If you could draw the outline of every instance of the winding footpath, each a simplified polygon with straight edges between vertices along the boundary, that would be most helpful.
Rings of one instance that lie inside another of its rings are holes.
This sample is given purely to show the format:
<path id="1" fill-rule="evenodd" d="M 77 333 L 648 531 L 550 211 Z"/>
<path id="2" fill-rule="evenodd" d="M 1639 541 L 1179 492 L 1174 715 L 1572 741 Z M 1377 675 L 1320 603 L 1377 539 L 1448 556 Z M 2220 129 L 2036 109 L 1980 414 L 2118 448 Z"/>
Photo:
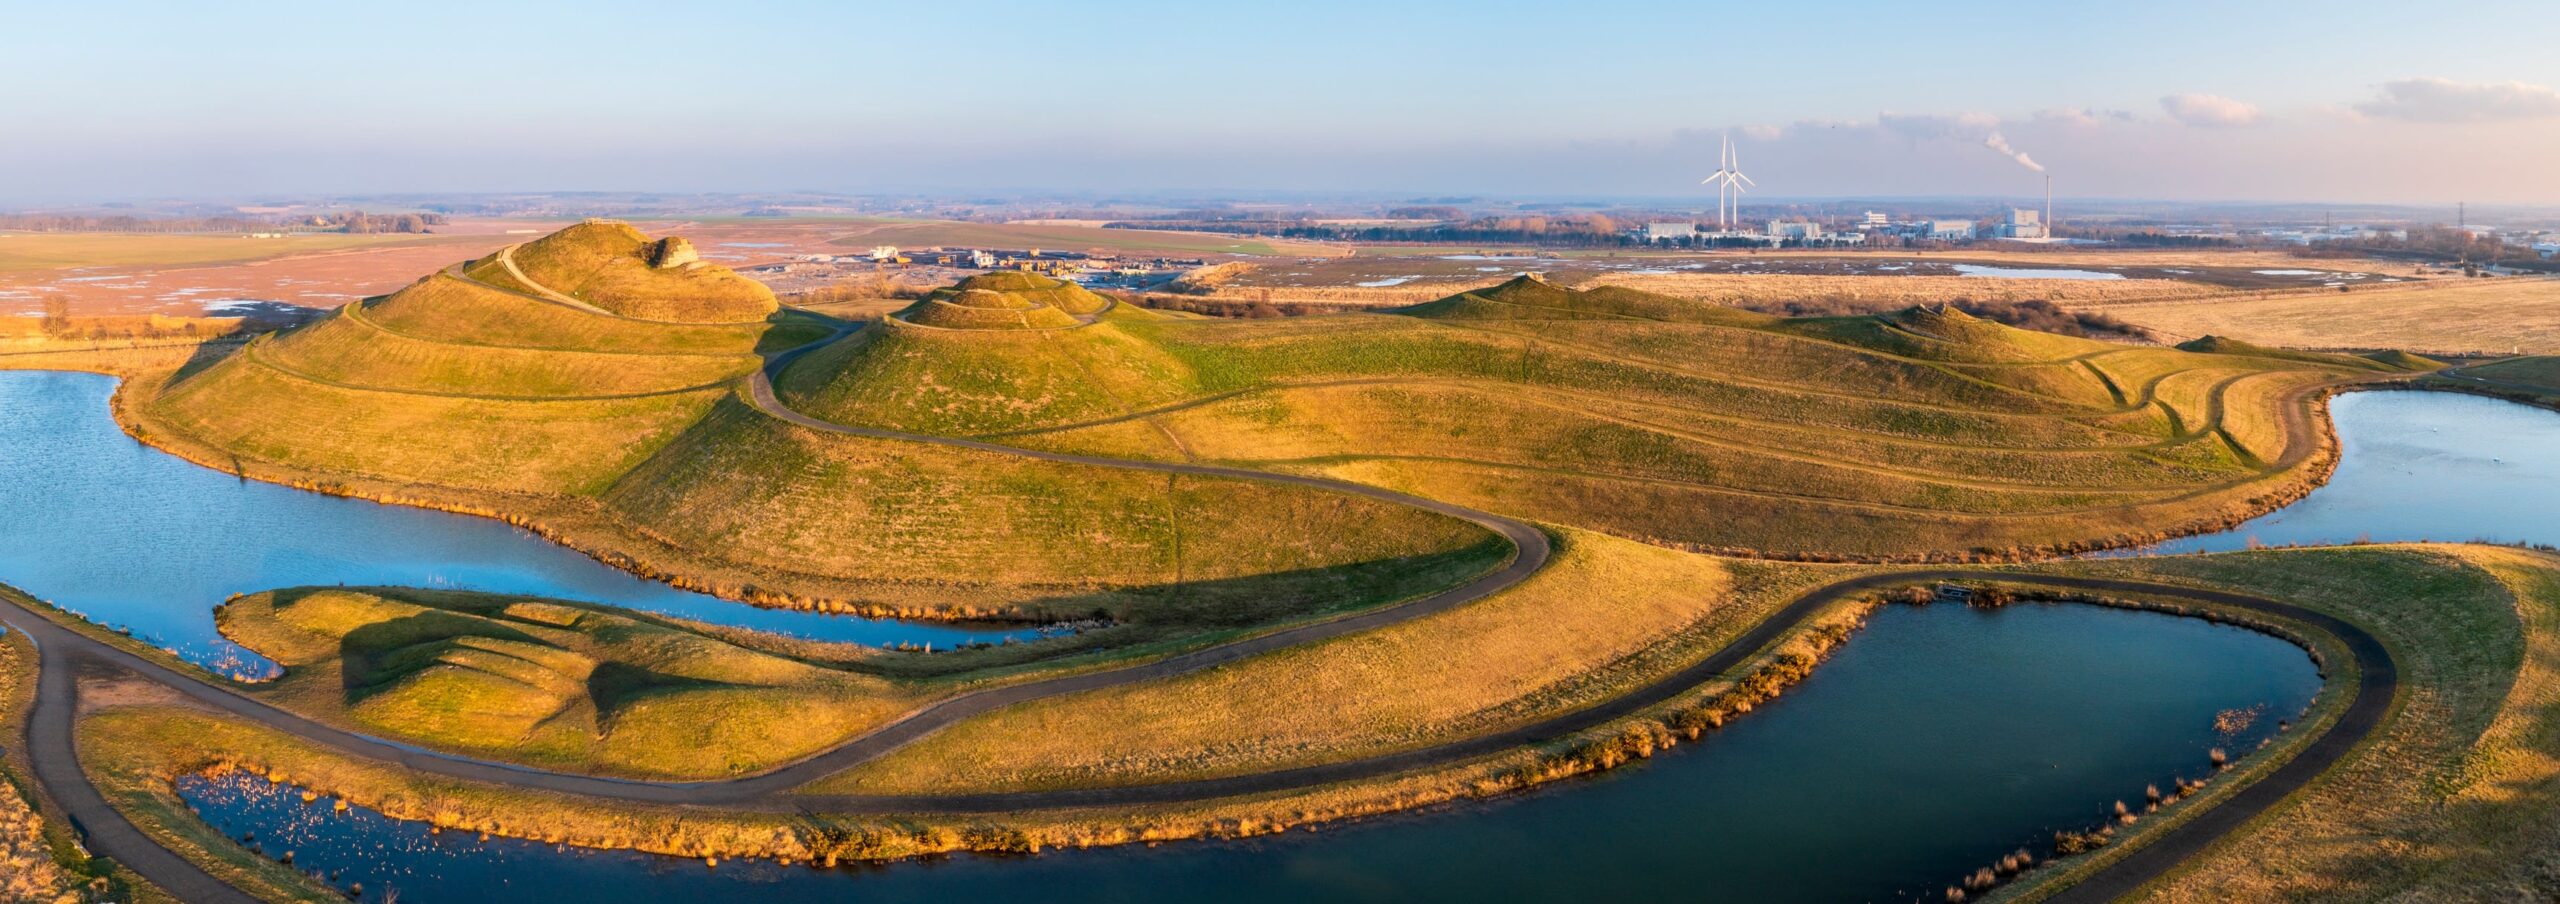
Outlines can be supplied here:
<path id="1" fill-rule="evenodd" d="M 1564 738 L 1635 715 L 1731 673 L 1825 607 L 1860 594 L 1917 583 L 1987 578 L 2059 589 L 2169 597 L 2285 619 L 2334 636 L 2354 653 L 2362 678 L 2344 716 L 2273 773 L 2052 899 L 2073 902 L 2103 900 L 2155 878 L 2316 778 L 2380 724 L 2395 695 L 2397 668 L 2379 641 L 2343 621 L 2276 601 L 2238 594 L 2143 582 L 1941 568 L 1896 570 L 1840 581 L 1799 597 L 1705 659 L 1612 700 L 1504 731 L 1386 755 L 1234 777 L 1136 786 L 951 796 L 797 795 L 790 790 L 881 756 L 967 718 L 1019 703 L 1195 673 L 1263 653 L 1363 632 L 1454 609 L 1521 583 L 1547 564 L 1553 552 L 1546 533 L 1520 520 L 1371 486 L 1324 478 L 1198 464 L 1119 459 L 1016 448 L 978 440 L 912 434 L 830 423 L 793 411 L 776 398 L 772 379 L 801 356 L 851 333 L 845 330 L 772 357 L 747 380 L 746 395 L 758 411 L 804 428 L 846 435 L 959 448 L 1070 464 L 1292 485 L 1404 505 L 1469 521 L 1506 537 L 1518 550 L 1506 565 L 1455 588 L 1408 601 L 1196 650 L 1141 664 L 967 692 L 921 707 L 831 750 L 759 775 L 715 781 L 659 782 L 567 774 L 431 751 L 314 722 L 225 685 L 70 628 L 11 593 L 0 592 L 0 620 L 35 641 L 42 663 L 26 740 L 36 779 L 65 811 L 92 851 L 115 860 L 186 901 L 253 901 L 152 840 L 107 803 L 79 767 L 75 728 L 81 675 L 125 673 L 171 688 L 195 704 L 346 754 L 442 777 L 624 802 L 770 811 L 970 813 L 1077 806 L 1144 805 L 1283 791 L 1442 767 Z M 2290 453 L 2306 454 L 2313 424 L 2293 422 Z"/>

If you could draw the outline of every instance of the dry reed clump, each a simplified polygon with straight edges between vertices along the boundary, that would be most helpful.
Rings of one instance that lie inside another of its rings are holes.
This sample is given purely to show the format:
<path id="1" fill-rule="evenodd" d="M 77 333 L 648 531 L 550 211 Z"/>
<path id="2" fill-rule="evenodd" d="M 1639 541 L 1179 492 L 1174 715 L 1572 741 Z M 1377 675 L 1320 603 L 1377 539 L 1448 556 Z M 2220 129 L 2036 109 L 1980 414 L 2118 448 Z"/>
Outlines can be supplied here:
<path id="1" fill-rule="evenodd" d="M 53 853 L 44 836 L 42 817 L 15 794 L 0 790 L 0 900 L 15 902 L 47 902 L 62 904 L 84 900 L 82 887 L 53 860 Z"/>

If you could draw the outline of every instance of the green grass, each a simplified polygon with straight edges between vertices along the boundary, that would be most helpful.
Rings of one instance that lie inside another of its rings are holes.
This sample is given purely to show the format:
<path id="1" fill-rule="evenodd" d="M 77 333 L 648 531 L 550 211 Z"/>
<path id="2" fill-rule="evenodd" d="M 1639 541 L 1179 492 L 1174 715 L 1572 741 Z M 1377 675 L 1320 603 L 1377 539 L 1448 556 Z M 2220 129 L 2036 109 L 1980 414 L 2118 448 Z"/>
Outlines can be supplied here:
<path id="1" fill-rule="evenodd" d="M 794 363 L 778 380 L 777 390 L 794 409 L 832 422 L 944 435 L 974 435 L 1114 416 L 1135 409 L 1174 401 L 1195 393 L 1198 383 L 1181 359 L 1109 322 L 1056 331 L 958 331 L 922 329 L 892 319 L 870 327 L 861 338 L 823 348 Z"/>
<path id="2" fill-rule="evenodd" d="M 2462 369 L 2465 374 L 2492 380 L 2544 388 L 2560 395 L 2560 356 L 2525 356 L 2472 365 Z"/>
<path id="3" fill-rule="evenodd" d="M 1948 310 L 1916 308 L 1885 316 L 1784 320 L 1615 288 L 1580 292 L 1525 278 L 1387 314 L 1353 314 L 1274 321 L 1130 320 L 1022 337 L 881 327 L 800 360 L 780 381 L 784 398 L 805 413 L 847 424 L 995 438 L 1037 448 L 1162 459 L 1193 458 L 1364 481 L 1513 514 L 1669 544 L 1814 557 L 1942 556 L 2134 541 L 2229 518 L 2305 479 L 2283 462 L 2285 408 L 2305 385 L 2382 371 L 2369 358 L 2202 353 L 2126 346 L 2020 330 Z"/>
<path id="4" fill-rule="evenodd" d="M 826 667 L 661 620 L 600 606 L 500 595 L 393 588 L 296 588 L 235 597 L 215 612 L 225 636 L 286 666 L 285 677 L 254 690 L 258 695 L 334 723 L 452 750 L 550 766 L 650 777 L 703 778 L 760 771 L 821 750 L 914 705 L 922 692 L 858 672 Z"/>
<path id="5" fill-rule="evenodd" d="M 1243 624 L 1350 606 L 1380 597 L 1380 581 L 1413 593 L 1397 572 L 1454 559 L 1473 571 L 1503 553 L 1488 532 L 1455 519 L 1347 495 L 1249 480 L 1174 476 L 812 431 L 779 422 L 727 400 L 704 421 L 601 496 L 612 509 L 669 541 L 762 574 L 800 574 L 869 584 L 864 598 L 895 601 L 904 587 L 1014 613 L 1080 616 L 1099 610 L 1156 623 Z"/>

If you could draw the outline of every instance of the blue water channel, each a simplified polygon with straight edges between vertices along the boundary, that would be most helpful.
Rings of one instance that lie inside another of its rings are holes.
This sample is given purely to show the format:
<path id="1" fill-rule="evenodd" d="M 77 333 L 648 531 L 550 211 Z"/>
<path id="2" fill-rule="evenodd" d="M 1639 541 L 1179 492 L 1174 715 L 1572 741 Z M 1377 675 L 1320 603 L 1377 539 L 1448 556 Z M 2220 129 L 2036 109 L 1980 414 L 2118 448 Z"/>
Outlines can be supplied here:
<path id="1" fill-rule="evenodd" d="M 197 662 L 228 671 L 259 671 L 266 662 L 219 636 L 211 609 L 233 594 L 304 585 L 408 585 L 531 594 L 595 601 L 710 622 L 821 639 L 876 644 L 911 642 L 947 647 L 972 640 L 999 641 L 1004 629 L 917 623 L 754 607 L 635 577 L 523 530 L 489 519 L 347 499 L 237 478 L 149 448 L 123 434 L 108 414 L 113 379 L 79 372 L 0 371 L 0 580 L 96 621 L 121 627 Z"/>
<path id="2" fill-rule="evenodd" d="M 295 866 L 407 902 L 495 901 L 1042 902 L 1599 901 L 1831 902 L 1941 900 L 1943 886 L 2021 846 L 2045 851 L 2055 830 L 2091 828 L 2118 797 L 2139 806 L 2146 784 L 2207 775 L 2212 748 L 2244 753 L 2306 707 L 2321 686 L 2316 668 L 2302 649 L 2264 634 L 2194 619 L 2081 605 L 2027 604 L 1986 612 L 1953 605 L 1888 608 L 1793 692 L 1706 737 L 1641 764 L 1511 798 L 1246 841 L 1054 852 L 1030 858 L 974 857 L 833 870 L 578 850 L 500 838 L 485 840 L 301 800 L 298 791 L 246 776 L 183 780 L 180 793 L 211 823 L 235 839 L 251 834 L 269 857 L 293 851 Z"/>

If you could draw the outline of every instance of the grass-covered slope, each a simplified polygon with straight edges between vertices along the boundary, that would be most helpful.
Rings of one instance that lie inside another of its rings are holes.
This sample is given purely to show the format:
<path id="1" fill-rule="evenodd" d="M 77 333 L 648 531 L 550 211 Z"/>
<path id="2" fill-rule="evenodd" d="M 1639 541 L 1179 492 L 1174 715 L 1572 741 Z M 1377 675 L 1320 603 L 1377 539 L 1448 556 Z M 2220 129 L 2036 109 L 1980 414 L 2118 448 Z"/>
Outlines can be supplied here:
<path id="1" fill-rule="evenodd" d="M 2017 329 L 1937 306 L 1866 317 L 1779 319 L 1621 289 L 1577 291 L 1526 278 L 1398 312 L 1267 321 L 1113 320 L 1045 333 L 923 331 L 892 321 L 800 360 L 780 380 L 784 400 L 805 413 L 844 424 L 979 436 L 1040 448 L 1165 459 L 1187 458 L 1347 478 L 1518 515 L 1676 545 L 1817 557 L 1973 556 L 2140 540 L 2253 512 L 2305 485 L 2314 463 L 2306 392 L 2319 383 L 2382 375 L 2386 364 L 2367 357 L 2216 354 L 2123 345 Z"/>
<path id="2" fill-rule="evenodd" d="M 2424 372 L 2443 368 L 2443 362 L 2400 351 L 2385 351 L 2359 355 L 2272 348 L 2222 336 L 2208 335 L 2179 344 L 2178 349 L 2198 353 L 2284 360 L 2385 372 Z"/>
<path id="3" fill-rule="evenodd" d="M 1076 327 L 1113 306 L 1111 301 L 1073 283 L 1025 272 L 996 272 L 970 277 L 953 286 L 937 289 L 891 317 L 904 323 L 942 329 L 972 331 L 1015 331 L 1056 330 Z"/>
<path id="4" fill-rule="evenodd" d="M 914 695 L 875 678 L 696 632 L 680 625 L 606 607 L 490 594 L 391 588 L 295 588 L 236 597 L 216 611 L 224 635 L 287 666 L 287 674 L 258 693 L 329 722 L 456 751 L 503 754 L 515 760 L 647 776 L 713 777 L 756 771 L 808 755 L 911 707 Z"/>
<path id="5" fill-rule="evenodd" d="M 795 311 L 755 324 L 662 323 L 590 310 L 586 294 L 560 301 L 448 271 L 183 372 L 144 397 L 156 428 L 201 444 L 200 460 L 282 467 L 284 478 L 371 495 L 522 515 L 601 555 L 762 600 L 824 600 L 913 614 L 995 613 L 1079 617 L 1099 612 L 1150 625 L 1131 634 L 1295 618 L 1428 592 L 1490 566 L 1506 553 L 1490 533 L 1455 519 L 1336 493 L 1251 481 L 1157 475 L 807 430 L 754 411 L 738 395 L 767 352 L 824 336 L 833 323 Z M 784 386 L 794 401 L 847 421 L 934 434 L 1011 430 L 1035 415 L 1095 417 L 1190 385 L 1177 358 L 1121 330 L 1153 319 L 1067 284 L 1025 274 L 993 274 L 947 294 L 969 311 L 1045 311 L 1077 327 L 1053 331 L 939 329 L 894 319 L 857 341 L 822 350 Z M 587 224 L 523 246 L 528 253 L 635 235 L 618 226 Z"/>
<path id="6" fill-rule="evenodd" d="M 661 538 L 756 574 L 807 576 L 851 582 L 857 598 L 905 601 L 920 597 L 969 612 L 1081 617 L 1098 611 L 1145 623 L 1242 624 L 1360 605 L 1436 589 L 1501 560 L 1509 548 L 1491 533 L 1453 518 L 1344 494 L 1249 480 L 1169 475 L 810 430 L 775 420 L 733 399 L 601 496 L 610 509 Z"/>
<path id="7" fill-rule="evenodd" d="M 464 272 L 478 280 L 532 294 L 561 293 L 617 315 L 646 320 L 691 323 L 756 323 L 774 314 L 778 305 L 771 290 L 724 267 L 697 260 L 682 261 L 692 250 L 681 238 L 653 240 L 630 225 L 614 221 L 590 220 L 470 263 Z M 679 257 L 669 257 L 671 246 L 683 249 Z"/>
<path id="8" fill-rule="evenodd" d="M 161 422 L 228 455 L 317 472 L 510 492 L 588 493 L 632 467 L 708 411 L 711 403 L 759 365 L 758 347 L 771 333 L 809 334 L 793 315 L 769 323 L 706 325 L 649 323 L 576 308 L 441 272 L 384 297 L 349 304 L 325 319 L 255 341 L 209 366 L 184 370 L 157 391 L 150 408 Z"/>
<path id="9" fill-rule="evenodd" d="M 1107 417 L 1188 397 L 1198 391 L 1198 381 L 1183 361 L 1153 343 L 1137 338 L 1110 320 L 1067 330 L 958 331 L 920 328 L 893 317 L 851 339 L 821 349 L 794 363 L 778 380 L 777 390 L 793 409 L 837 423 L 946 435 L 978 435 L 1060 422 Z"/>

